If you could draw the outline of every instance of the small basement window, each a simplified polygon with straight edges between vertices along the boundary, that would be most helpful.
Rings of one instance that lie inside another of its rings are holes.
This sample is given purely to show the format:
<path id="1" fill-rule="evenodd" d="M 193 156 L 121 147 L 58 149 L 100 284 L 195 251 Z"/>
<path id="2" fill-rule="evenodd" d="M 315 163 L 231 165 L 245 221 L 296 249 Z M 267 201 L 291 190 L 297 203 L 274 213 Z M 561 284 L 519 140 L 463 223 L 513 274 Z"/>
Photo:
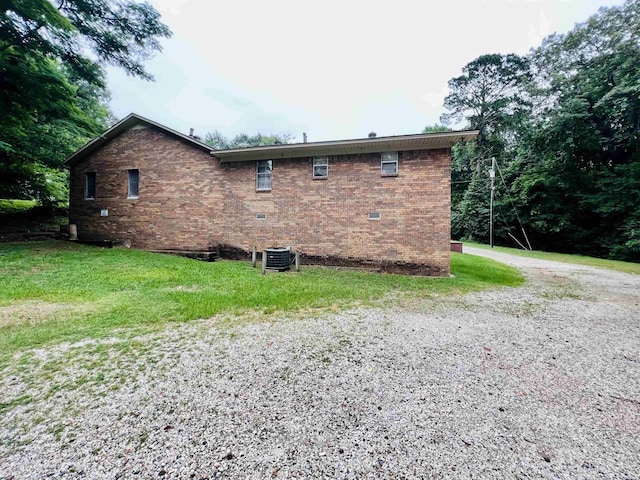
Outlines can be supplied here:
<path id="1" fill-rule="evenodd" d="M 257 160 L 256 181 L 256 191 L 271 191 L 272 185 L 272 160 Z"/>
<path id="2" fill-rule="evenodd" d="M 377 212 L 369 212 L 368 217 L 369 220 L 380 220 L 381 218 L 381 213 Z"/>
<path id="3" fill-rule="evenodd" d="M 266 218 L 266 214 L 264 213 L 259 213 L 255 215 L 258 220 L 265 220 Z"/>
<path id="4" fill-rule="evenodd" d="M 139 169 L 129 169 L 128 172 L 128 198 L 133 199 L 138 198 L 139 194 Z"/>
<path id="5" fill-rule="evenodd" d="M 381 154 L 381 176 L 398 176 L 398 152 L 386 152 Z"/>
<path id="6" fill-rule="evenodd" d="M 324 179 L 328 178 L 328 157 L 313 157 L 313 179 Z"/>
<path id="7" fill-rule="evenodd" d="M 85 199 L 96 199 L 96 172 L 86 172 L 85 175 Z"/>

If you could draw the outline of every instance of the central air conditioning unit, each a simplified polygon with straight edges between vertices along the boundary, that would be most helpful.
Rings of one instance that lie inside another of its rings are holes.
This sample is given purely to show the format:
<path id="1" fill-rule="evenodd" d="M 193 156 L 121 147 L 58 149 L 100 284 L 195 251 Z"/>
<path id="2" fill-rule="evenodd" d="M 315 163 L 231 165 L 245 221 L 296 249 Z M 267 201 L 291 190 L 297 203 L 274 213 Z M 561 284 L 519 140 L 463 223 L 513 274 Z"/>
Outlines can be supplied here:
<path id="1" fill-rule="evenodd" d="M 263 254 L 266 256 L 265 268 L 268 269 L 282 271 L 290 269 L 291 259 L 291 250 L 290 246 L 285 248 L 269 248 L 265 249 Z"/>

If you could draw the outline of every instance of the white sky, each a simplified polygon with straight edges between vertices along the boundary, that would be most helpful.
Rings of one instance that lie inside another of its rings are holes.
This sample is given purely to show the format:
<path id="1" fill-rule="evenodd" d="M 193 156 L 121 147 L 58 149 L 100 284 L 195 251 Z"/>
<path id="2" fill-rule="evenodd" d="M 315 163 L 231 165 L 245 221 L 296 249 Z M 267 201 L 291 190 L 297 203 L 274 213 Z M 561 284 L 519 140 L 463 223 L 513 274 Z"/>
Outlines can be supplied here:
<path id="1" fill-rule="evenodd" d="M 564 33 L 596 12 L 600 6 L 621 5 L 624 0 L 453 0 L 425 1 L 342 0 L 338 1 L 262 0 L 150 0 L 175 35 L 163 43 L 164 51 L 146 64 L 156 83 L 138 80 L 110 67 L 107 81 L 112 94 L 111 109 L 119 119 L 134 112 L 187 134 L 192 126 L 200 136 L 217 129 L 228 137 L 240 133 L 290 133 L 300 142 L 305 131 L 311 141 L 365 137 L 372 130 L 380 136 L 418 133 L 427 125 L 439 122 L 448 80 L 461 74 L 462 67 L 479 56 L 490 53 L 526 53 L 553 32 Z"/>

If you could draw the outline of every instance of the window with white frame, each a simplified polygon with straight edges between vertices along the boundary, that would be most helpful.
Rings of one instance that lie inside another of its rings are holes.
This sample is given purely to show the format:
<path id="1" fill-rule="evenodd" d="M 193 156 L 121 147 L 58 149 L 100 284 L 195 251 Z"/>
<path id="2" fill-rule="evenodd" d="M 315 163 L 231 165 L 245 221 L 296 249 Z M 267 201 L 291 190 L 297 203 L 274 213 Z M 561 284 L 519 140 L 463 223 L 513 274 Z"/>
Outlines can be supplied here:
<path id="1" fill-rule="evenodd" d="M 96 172 L 86 172 L 85 175 L 85 199 L 92 199 L 92 200 L 96 198 Z"/>
<path id="2" fill-rule="evenodd" d="M 324 179 L 328 178 L 328 164 L 329 158 L 325 156 L 326 157 L 313 157 L 313 179 Z"/>
<path id="3" fill-rule="evenodd" d="M 398 175 L 398 152 L 386 152 L 381 154 L 381 176 L 394 176 Z"/>
<path id="4" fill-rule="evenodd" d="M 139 169 L 129 169 L 128 172 L 128 197 L 133 199 L 138 198 L 139 194 Z"/>
<path id="5" fill-rule="evenodd" d="M 270 191 L 272 186 L 272 160 L 257 160 L 256 179 L 256 191 Z"/>

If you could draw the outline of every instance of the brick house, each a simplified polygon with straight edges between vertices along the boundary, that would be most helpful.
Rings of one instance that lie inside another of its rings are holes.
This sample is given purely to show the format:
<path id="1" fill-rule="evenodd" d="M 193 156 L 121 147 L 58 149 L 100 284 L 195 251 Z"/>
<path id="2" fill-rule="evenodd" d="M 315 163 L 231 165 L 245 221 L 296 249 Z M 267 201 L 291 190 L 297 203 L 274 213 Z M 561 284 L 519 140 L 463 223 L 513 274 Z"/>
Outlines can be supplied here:
<path id="1" fill-rule="evenodd" d="M 450 207 L 450 169 L 451 147 L 455 142 L 473 140 L 477 131 L 453 132 L 290 144 L 213 151 L 195 137 L 185 135 L 132 113 L 64 161 L 70 172 L 70 199 L 69 222 L 76 225 L 79 240 L 104 240 L 127 239 L 132 247 L 149 250 L 219 251 L 224 255 L 277 246 L 288 246 L 301 252 L 304 262 L 311 263 L 376 265 L 382 270 L 437 275 L 449 275 Z"/>

